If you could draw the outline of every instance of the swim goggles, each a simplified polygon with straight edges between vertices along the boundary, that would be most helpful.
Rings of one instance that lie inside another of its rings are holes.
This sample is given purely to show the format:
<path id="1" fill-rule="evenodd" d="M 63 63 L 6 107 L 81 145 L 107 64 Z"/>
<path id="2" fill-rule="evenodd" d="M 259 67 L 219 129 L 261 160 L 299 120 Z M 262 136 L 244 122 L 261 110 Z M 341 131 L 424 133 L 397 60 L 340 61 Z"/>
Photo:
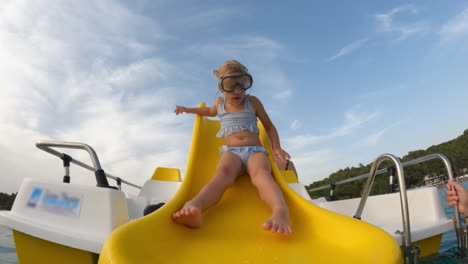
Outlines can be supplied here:
<path id="1" fill-rule="evenodd" d="M 253 80 L 251 75 L 247 73 L 244 73 L 244 74 L 228 76 L 223 77 L 219 79 L 219 83 L 222 90 L 226 92 L 232 92 L 238 87 L 245 91 L 251 87 L 253 83 Z"/>

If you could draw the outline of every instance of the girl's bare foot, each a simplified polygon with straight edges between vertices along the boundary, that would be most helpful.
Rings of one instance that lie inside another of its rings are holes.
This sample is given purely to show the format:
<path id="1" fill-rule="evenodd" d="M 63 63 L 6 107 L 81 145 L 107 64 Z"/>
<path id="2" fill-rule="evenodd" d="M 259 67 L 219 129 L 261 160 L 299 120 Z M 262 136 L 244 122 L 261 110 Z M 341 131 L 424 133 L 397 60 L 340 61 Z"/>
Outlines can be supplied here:
<path id="1" fill-rule="evenodd" d="M 272 217 L 262 224 L 262 227 L 266 230 L 276 233 L 280 233 L 286 235 L 292 233 L 292 230 L 289 223 L 289 218 L 288 211 L 287 209 L 285 210 L 279 210 L 273 213 Z"/>
<path id="2" fill-rule="evenodd" d="M 184 207 L 177 212 L 172 215 L 173 219 L 178 223 L 187 226 L 191 228 L 200 228 L 202 224 L 202 214 L 201 209 L 197 207 L 189 204 L 185 204 Z"/>

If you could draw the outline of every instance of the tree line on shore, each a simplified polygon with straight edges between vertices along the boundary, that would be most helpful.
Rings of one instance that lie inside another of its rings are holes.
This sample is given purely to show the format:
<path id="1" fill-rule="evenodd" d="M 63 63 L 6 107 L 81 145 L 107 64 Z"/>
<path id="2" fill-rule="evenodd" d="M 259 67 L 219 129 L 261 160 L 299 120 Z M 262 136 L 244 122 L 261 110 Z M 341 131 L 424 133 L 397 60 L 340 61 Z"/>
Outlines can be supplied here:
<path id="1" fill-rule="evenodd" d="M 403 162 L 409 161 L 429 154 L 440 153 L 444 155 L 449 159 L 452 166 L 454 178 L 468 173 L 468 128 L 462 135 L 452 140 L 436 145 L 431 146 L 425 150 L 419 150 L 411 151 L 406 155 L 399 159 Z M 444 165 L 441 160 L 437 159 L 409 166 L 404 168 L 405 180 L 407 189 L 418 187 L 424 185 L 424 176 L 448 176 Z M 330 197 L 330 189 L 320 190 L 322 191 L 309 192 L 313 199 L 321 197 L 326 197 L 327 199 L 336 200 L 360 197 L 362 188 L 366 182 L 367 178 L 349 183 L 342 184 L 336 186 L 333 193 L 333 197 Z M 331 174 L 329 177 L 306 186 L 308 190 L 325 185 L 331 185 L 334 183 L 370 172 L 372 163 L 366 165 L 360 164 L 356 167 L 341 169 Z M 387 193 L 389 189 L 389 174 L 385 173 L 376 176 L 371 190 L 371 195 Z M 385 161 L 379 167 L 379 169 L 386 168 L 393 165 L 390 161 Z M 395 176 L 394 182 L 398 182 Z"/>
<path id="2" fill-rule="evenodd" d="M 7 194 L 5 193 L 0 193 L 0 210 L 11 210 L 12 206 L 16 196 L 16 193 Z"/>

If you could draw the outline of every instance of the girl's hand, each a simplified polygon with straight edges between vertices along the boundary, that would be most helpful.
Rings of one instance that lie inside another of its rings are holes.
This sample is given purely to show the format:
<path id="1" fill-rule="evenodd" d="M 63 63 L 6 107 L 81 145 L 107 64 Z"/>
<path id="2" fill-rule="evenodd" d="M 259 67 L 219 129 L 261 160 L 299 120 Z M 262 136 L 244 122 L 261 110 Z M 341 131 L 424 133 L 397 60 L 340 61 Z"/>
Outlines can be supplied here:
<path id="1" fill-rule="evenodd" d="M 287 162 L 285 161 L 290 160 L 291 156 L 285 151 L 282 149 L 277 149 L 273 151 L 274 153 L 274 158 L 277 159 L 281 160 L 283 162 Z"/>
<path id="2" fill-rule="evenodd" d="M 176 114 L 177 115 L 181 114 L 185 112 L 186 112 L 186 108 L 182 106 L 176 106 L 175 110 L 174 111 Z"/>

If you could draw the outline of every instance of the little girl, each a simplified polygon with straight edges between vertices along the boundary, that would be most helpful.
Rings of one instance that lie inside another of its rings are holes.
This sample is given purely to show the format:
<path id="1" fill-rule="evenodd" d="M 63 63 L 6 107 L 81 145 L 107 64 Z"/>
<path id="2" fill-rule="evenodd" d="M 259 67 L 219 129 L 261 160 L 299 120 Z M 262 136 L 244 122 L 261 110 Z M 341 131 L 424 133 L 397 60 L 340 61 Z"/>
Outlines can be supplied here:
<path id="1" fill-rule="evenodd" d="M 277 131 L 271 121 L 259 99 L 253 96 L 246 95 L 246 90 L 252 86 L 253 80 L 246 67 L 237 61 L 231 60 L 222 64 L 215 72 L 218 81 L 218 87 L 225 97 L 217 97 L 212 107 L 192 108 L 176 106 L 175 114 L 188 113 L 214 117 L 218 114 L 220 118 L 221 128 L 216 137 L 223 137 L 225 144 L 221 147 L 222 153 L 214 175 L 210 182 L 191 200 L 186 203 L 183 208 L 173 214 L 173 218 L 177 223 L 185 225 L 191 228 L 200 228 L 202 224 L 202 213 L 220 200 L 226 189 L 232 185 L 239 176 L 247 173 L 250 177 L 253 184 L 258 190 L 261 198 L 272 210 L 272 217 L 261 225 L 265 229 L 275 233 L 287 234 L 291 233 L 288 208 L 282 194 L 271 173 L 271 168 L 266 150 L 261 145 L 257 123 L 257 117 L 263 124 L 270 139 L 275 157 L 284 161 L 290 159 L 290 155 L 281 148 Z"/>

